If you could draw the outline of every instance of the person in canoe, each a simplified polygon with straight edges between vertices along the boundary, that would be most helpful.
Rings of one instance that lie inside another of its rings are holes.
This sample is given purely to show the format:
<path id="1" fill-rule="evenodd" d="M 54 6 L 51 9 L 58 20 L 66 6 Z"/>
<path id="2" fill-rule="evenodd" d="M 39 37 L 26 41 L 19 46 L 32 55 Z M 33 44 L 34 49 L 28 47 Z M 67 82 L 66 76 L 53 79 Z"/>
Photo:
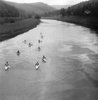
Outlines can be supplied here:
<path id="1" fill-rule="evenodd" d="M 35 69 L 38 70 L 39 68 L 39 63 L 38 61 L 35 65 Z"/>
<path id="2" fill-rule="evenodd" d="M 38 43 L 41 43 L 43 41 L 39 40 L 38 39 Z"/>
<path id="3" fill-rule="evenodd" d="M 43 35 L 44 34 L 40 33 L 41 38 L 43 39 Z"/>
<path id="4" fill-rule="evenodd" d="M 8 60 L 5 64 L 5 69 L 4 67 L 5 71 L 6 71 L 10 69 L 11 68 L 8 62 Z"/>
<path id="5" fill-rule="evenodd" d="M 18 49 L 17 53 L 18 57 L 20 55 L 20 51 Z"/>
<path id="6" fill-rule="evenodd" d="M 42 50 L 41 49 L 41 47 L 38 47 L 38 51 Z"/>
<path id="7" fill-rule="evenodd" d="M 43 35 L 41 35 L 42 40 L 43 39 Z"/>
<path id="8" fill-rule="evenodd" d="M 26 40 L 22 41 L 26 44 L 27 41 Z"/>
<path id="9" fill-rule="evenodd" d="M 34 44 L 31 43 L 30 42 L 28 46 L 30 47 Z"/>
<path id="10" fill-rule="evenodd" d="M 46 63 L 47 59 L 44 55 L 42 58 L 42 62 Z"/>

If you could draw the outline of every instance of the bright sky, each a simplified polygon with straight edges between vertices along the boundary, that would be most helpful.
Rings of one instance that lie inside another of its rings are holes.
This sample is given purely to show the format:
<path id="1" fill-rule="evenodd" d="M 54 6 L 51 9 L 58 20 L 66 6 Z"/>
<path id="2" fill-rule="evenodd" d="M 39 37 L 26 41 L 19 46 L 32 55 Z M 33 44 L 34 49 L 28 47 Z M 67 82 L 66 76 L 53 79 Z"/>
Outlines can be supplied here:
<path id="1" fill-rule="evenodd" d="M 28 3 L 41 2 L 46 3 L 50 5 L 69 5 L 78 3 L 82 1 L 88 1 L 86 0 L 7 0 L 5 1 L 9 1 L 21 3 Z"/>

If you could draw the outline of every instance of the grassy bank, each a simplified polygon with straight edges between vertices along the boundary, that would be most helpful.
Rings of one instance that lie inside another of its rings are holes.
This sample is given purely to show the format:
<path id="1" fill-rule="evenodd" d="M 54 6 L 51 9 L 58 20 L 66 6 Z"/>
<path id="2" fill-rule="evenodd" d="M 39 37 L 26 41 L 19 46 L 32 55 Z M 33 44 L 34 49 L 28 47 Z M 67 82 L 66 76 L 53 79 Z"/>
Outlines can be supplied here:
<path id="1" fill-rule="evenodd" d="M 71 16 L 66 16 L 64 17 L 58 16 L 54 17 L 42 17 L 45 18 L 50 19 L 54 19 L 66 22 L 72 23 L 83 26 L 90 28 L 98 33 L 98 19 L 94 17 L 85 17 Z"/>
<path id="2" fill-rule="evenodd" d="M 8 23 L 1 25 L 0 26 L 0 41 L 3 41 L 10 38 L 14 37 L 27 31 L 37 26 L 40 22 L 40 20 L 31 18 L 27 19 L 26 19 L 19 21 L 18 21 L 14 23 Z"/>

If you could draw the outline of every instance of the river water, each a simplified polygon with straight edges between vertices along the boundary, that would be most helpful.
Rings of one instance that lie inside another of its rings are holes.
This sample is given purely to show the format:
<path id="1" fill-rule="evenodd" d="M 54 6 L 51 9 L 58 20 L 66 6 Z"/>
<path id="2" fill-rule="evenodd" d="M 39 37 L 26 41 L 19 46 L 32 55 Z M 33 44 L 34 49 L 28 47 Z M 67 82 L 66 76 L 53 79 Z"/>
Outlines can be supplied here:
<path id="1" fill-rule="evenodd" d="M 98 100 L 98 38 L 97 36 L 94 32 L 87 28 L 64 22 L 54 20 L 50 20 L 42 19 L 42 23 L 35 28 L 25 33 L 0 43 L 0 100 Z M 4 68 L 6 61 L 8 61 L 11 67 L 11 69 L 7 71 L 4 70 Z M 38 70 L 36 70 L 34 66 L 37 61 L 39 62 L 40 66 Z M 46 63 L 42 62 L 42 58 L 43 54 L 47 58 L 47 62 Z M 19 57 L 16 53 L 18 49 L 20 52 Z M 30 47 L 29 47 L 28 43 L 30 43 L 34 44 Z M 39 38 L 43 42 L 39 43 L 38 42 Z M 42 49 L 38 50 L 38 48 L 39 47 Z M 42 34 L 43 38 L 40 38 Z M 26 40 L 26 42 L 23 41 Z"/>

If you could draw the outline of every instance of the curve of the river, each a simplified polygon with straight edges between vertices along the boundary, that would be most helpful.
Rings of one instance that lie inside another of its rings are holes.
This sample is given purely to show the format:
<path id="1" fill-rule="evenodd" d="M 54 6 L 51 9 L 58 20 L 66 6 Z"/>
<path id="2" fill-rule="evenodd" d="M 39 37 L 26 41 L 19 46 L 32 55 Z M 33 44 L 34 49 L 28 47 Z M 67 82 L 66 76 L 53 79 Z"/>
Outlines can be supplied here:
<path id="1" fill-rule="evenodd" d="M 23 34 L 11 39 L 5 41 L 0 43 L 0 100 L 98 100 L 98 39 L 95 33 L 89 29 L 87 28 L 64 22 L 53 20 L 48 20 L 42 19 L 42 23 L 35 28 Z M 5 71 L 4 68 L 6 61 L 8 61 L 11 67 L 8 71 Z M 38 70 L 36 70 L 34 66 L 37 61 L 39 62 L 40 66 Z M 42 62 L 42 58 L 43 54 L 47 58 L 47 62 L 46 63 Z M 16 54 L 17 50 L 21 51 L 20 52 L 20 56 Z M 37 40 L 41 40 L 40 44 Z M 33 46 L 29 46 L 29 43 L 33 44 L 31 45 Z M 38 47 L 42 47 L 39 50 Z"/>

